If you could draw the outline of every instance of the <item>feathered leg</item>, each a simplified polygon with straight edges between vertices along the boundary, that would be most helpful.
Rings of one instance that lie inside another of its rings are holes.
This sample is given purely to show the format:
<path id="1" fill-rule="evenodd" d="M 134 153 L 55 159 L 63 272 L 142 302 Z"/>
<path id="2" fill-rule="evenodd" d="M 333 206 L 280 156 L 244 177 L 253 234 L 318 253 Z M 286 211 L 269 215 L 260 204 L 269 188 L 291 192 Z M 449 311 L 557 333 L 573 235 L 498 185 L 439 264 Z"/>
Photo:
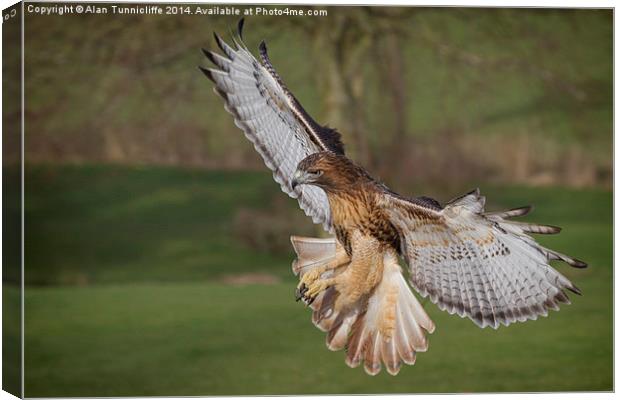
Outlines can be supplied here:
<path id="1" fill-rule="evenodd" d="M 383 273 L 383 255 L 384 251 L 382 245 L 375 239 L 371 237 L 366 237 L 357 232 L 352 235 L 352 255 L 351 262 L 343 272 L 335 277 L 335 287 L 339 294 L 336 304 L 336 309 L 341 310 L 351 306 L 357 302 L 362 296 L 369 295 L 382 279 Z"/>

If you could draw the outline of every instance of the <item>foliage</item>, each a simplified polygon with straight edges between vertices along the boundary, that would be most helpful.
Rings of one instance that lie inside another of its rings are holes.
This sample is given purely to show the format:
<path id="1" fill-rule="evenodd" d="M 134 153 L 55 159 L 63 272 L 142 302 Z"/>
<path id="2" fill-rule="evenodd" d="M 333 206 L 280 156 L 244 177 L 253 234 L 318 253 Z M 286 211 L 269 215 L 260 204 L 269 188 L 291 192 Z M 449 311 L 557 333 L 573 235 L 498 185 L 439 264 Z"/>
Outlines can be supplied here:
<path id="1" fill-rule="evenodd" d="M 389 180 L 433 180 L 425 171 L 444 171 L 444 181 L 491 176 L 498 181 L 573 185 L 611 184 L 612 102 L 612 11 L 606 10 L 328 7 L 328 16 L 312 18 L 248 17 L 245 35 L 251 50 L 261 38 L 267 39 L 274 64 L 303 105 L 320 121 L 341 129 L 351 155 Z M 82 14 L 67 17 L 26 15 L 27 154 L 31 161 L 93 161 L 144 164 L 160 164 L 243 169 L 261 167 L 261 161 L 236 127 L 196 66 L 204 61 L 199 47 L 213 47 L 212 31 L 225 32 L 237 22 L 232 17 L 182 16 L 120 16 Z"/>

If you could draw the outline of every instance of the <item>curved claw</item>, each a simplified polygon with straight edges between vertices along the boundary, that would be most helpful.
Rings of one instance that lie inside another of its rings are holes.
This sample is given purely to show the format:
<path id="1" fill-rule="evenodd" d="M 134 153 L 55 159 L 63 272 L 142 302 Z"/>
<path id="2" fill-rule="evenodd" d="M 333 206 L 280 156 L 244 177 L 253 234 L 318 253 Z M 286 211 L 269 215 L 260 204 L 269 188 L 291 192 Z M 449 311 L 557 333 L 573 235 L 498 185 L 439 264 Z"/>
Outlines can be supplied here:
<path id="1" fill-rule="evenodd" d="M 308 290 L 308 287 L 304 284 L 306 283 L 302 283 L 302 285 L 297 287 L 295 293 L 295 298 L 297 302 L 298 302 L 303 299 L 305 294 Z"/>

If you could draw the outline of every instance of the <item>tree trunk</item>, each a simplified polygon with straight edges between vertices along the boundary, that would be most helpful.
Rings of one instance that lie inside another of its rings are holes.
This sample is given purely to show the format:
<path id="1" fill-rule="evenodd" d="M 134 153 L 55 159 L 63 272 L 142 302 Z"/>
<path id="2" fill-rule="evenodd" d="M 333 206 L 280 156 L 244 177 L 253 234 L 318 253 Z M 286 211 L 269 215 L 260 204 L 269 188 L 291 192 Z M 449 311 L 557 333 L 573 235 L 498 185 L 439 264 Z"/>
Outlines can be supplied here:
<path id="1" fill-rule="evenodd" d="M 354 158 L 362 164 L 369 166 L 372 158 L 368 138 L 364 108 L 364 92 L 365 84 L 363 67 L 369 41 L 362 35 L 358 35 L 357 22 L 348 16 L 341 15 L 331 21 L 328 27 L 319 26 L 313 33 L 316 53 L 326 55 L 316 62 L 318 71 L 316 75 L 322 97 L 324 122 L 341 132 L 345 143 L 351 143 L 355 145 L 347 149 L 349 154 L 353 154 Z"/>

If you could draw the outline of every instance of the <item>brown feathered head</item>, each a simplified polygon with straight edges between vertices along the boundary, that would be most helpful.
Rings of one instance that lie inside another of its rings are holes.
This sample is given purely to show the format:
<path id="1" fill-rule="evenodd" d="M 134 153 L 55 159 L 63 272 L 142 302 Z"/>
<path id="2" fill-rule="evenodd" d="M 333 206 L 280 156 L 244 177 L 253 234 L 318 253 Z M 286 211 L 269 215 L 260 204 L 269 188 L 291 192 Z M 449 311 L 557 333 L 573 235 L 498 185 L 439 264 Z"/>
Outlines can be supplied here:
<path id="1" fill-rule="evenodd" d="M 365 170 L 355 164 L 343 155 L 336 154 L 328 151 L 313 153 L 302 160 L 298 165 L 291 184 L 293 188 L 302 184 L 308 184 L 320 187 L 329 192 L 351 189 L 352 186 L 372 179 Z"/>

